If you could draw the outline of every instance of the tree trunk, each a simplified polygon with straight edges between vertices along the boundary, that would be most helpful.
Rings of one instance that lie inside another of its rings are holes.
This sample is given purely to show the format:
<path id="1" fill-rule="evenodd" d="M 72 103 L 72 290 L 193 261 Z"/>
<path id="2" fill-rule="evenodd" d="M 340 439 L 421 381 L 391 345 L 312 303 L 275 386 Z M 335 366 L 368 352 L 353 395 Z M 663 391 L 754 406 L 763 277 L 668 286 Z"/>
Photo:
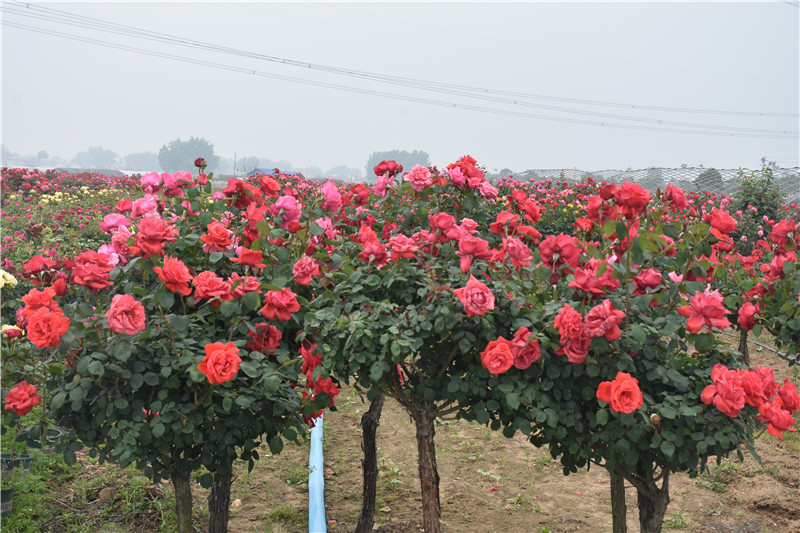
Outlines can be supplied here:
<path id="1" fill-rule="evenodd" d="M 612 510 L 612 527 L 613 533 L 627 533 L 627 522 L 626 511 L 625 488 L 624 486 L 625 480 L 621 473 L 615 470 L 609 472 L 610 478 L 610 483 Z"/>
<path id="2" fill-rule="evenodd" d="M 655 481 L 651 479 L 646 479 L 646 486 L 647 490 L 638 489 L 638 503 L 640 528 L 643 533 L 659 533 L 662 531 L 663 519 L 670 500 L 668 488 L 669 474 L 669 470 L 664 471 L 662 487 L 659 489 L 656 485 Z"/>
<path id="3" fill-rule="evenodd" d="M 178 533 L 194 533 L 192 515 L 192 501 L 191 488 L 189 476 L 183 476 L 175 473 L 171 477 L 174 489 L 176 505 L 177 525 L 177 529 Z"/>
<path id="4" fill-rule="evenodd" d="M 439 491 L 439 477 L 436 463 L 434 442 L 435 428 L 434 430 L 435 407 L 424 404 L 413 405 L 411 413 L 416 425 L 416 434 L 418 449 L 418 461 L 423 507 L 423 525 L 425 533 L 440 533 L 440 517 L 441 513 Z"/>
<path id="5" fill-rule="evenodd" d="M 378 473 L 377 458 L 376 433 L 385 399 L 385 392 L 379 392 L 372 401 L 368 410 L 362 417 L 361 421 L 362 431 L 362 446 L 363 456 L 362 463 L 363 483 L 362 508 L 355 528 L 354 533 L 369 533 L 373 530 L 376 500 L 376 489 Z"/>
<path id="6" fill-rule="evenodd" d="M 748 331 L 743 328 L 740 332 L 738 351 L 742 354 L 742 362 L 748 366 L 749 366 L 749 356 L 747 340 L 748 336 Z"/>
<path id="7" fill-rule="evenodd" d="M 230 502 L 230 490 L 232 478 L 232 460 L 227 460 L 225 472 L 222 476 L 218 476 L 212 487 L 209 499 L 209 510 L 208 533 L 227 533 L 228 529 L 228 525 Z"/>

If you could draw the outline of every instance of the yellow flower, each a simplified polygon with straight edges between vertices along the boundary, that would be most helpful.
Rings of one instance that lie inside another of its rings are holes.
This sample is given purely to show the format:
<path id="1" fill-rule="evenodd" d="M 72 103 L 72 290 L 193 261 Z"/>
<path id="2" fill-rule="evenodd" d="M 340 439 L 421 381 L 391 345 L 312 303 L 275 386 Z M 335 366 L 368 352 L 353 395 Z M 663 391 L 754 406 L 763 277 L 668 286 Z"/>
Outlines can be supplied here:
<path id="1" fill-rule="evenodd" d="M 4 288 L 6 287 L 13 288 L 17 286 L 18 282 L 16 278 L 11 274 L 1 269 L 0 270 L 0 288 Z"/>

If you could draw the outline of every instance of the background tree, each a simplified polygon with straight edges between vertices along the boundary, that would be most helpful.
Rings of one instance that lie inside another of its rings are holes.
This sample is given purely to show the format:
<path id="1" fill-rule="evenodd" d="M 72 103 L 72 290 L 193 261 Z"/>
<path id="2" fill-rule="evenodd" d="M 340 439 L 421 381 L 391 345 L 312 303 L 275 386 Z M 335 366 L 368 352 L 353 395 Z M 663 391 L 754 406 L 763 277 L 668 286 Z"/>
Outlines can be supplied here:
<path id="1" fill-rule="evenodd" d="M 215 170 L 219 161 L 219 156 L 215 155 L 214 150 L 214 145 L 204 138 L 190 137 L 188 141 L 184 141 L 179 138 L 172 141 L 162 146 L 158 154 L 158 160 L 162 169 L 166 172 L 175 172 L 181 170 L 187 170 L 191 171 L 194 167 L 194 162 L 199 156 L 206 160 L 208 166 L 207 171 L 212 172 Z"/>
<path id="2" fill-rule="evenodd" d="M 162 170 L 160 165 L 158 155 L 154 152 L 138 152 L 134 153 L 130 153 L 123 158 L 125 170 L 133 170 L 147 172 Z"/>
<path id="3" fill-rule="evenodd" d="M 374 167 L 384 160 L 393 160 L 404 167 L 405 170 L 409 170 L 416 165 L 426 166 L 430 165 L 430 157 L 427 152 L 415 150 L 411 152 L 402 150 L 391 150 L 389 151 L 377 151 L 372 153 L 369 158 L 366 165 L 366 175 L 374 179 Z"/>
<path id="4" fill-rule="evenodd" d="M 724 184 L 721 173 L 715 169 L 707 169 L 697 176 L 694 181 L 694 189 L 697 191 L 706 191 L 716 193 L 720 193 L 723 189 Z"/>
<path id="5" fill-rule="evenodd" d="M 653 167 L 648 170 L 646 175 L 639 183 L 642 187 L 648 189 L 651 193 L 655 194 L 658 189 L 663 190 L 665 189 L 666 185 L 663 175 L 662 169 Z"/>
<path id="6" fill-rule="evenodd" d="M 109 149 L 99 146 L 95 146 L 87 149 L 76 154 L 70 164 L 85 168 L 102 168 L 109 169 L 117 166 L 118 154 Z"/>

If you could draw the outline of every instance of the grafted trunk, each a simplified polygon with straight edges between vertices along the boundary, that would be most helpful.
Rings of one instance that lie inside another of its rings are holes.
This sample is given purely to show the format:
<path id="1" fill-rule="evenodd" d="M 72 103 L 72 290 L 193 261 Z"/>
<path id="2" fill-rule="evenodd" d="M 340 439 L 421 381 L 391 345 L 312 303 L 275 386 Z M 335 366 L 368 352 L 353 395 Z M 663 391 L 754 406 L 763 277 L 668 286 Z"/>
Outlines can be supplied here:
<path id="1" fill-rule="evenodd" d="M 423 404 L 412 406 L 411 413 L 416 425 L 416 434 L 418 449 L 418 463 L 422 497 L 423 513 L 423 525 L 425 533 L 439 533 L 441 512 L 439 490 L 439 478 L 435 455 L 434 439 L 435 431 L 434 427 L 435 413 L 435 407 Z"/>
<path id="2" fill-rule="evenodd" d="M 627 533 L 627 524 L 626 509 L 625 490 L 624 486 L 625 480 L 621 473 L 615 470 L 609 471 L 610 479 L 610 485 L 612 509 L 612 527 L 613 533 Z"/>
<path id="3" fill-rule="evenodd" d="M 173 484 L 176 504 L 177 526 L 178 533 L 194 533 L 194 529 L 192 523 L 192 498 L 190 480 L 188 475 L 185 476 L 177 474 L 173 474 L 171 478 Z"/>
<path id="4" fill-rule="evenodd" d="M 362 508 L 355 528 L 354 533 L 368 533 L 373 531 L 376 501 L 376 492 L 378 472 L 376 436 L 380 418 L 385 399 L 385 392 L 379 392 L 372 401 L 368 410 L 361 417 L 362 435 L 362 448 L 363 454 L 362 465 L 363 481 Z"/>
<path id="5" fill-rule="evenodd" d="M 744 329 L 740 331 L 738 351 L 742 354 L 742 362 L 748 366 L 749 366 L 749 356 L 747 340 L 748 338 L 748 331 Z"/>
<path id="6" fill-rule="evenodd" d="M 667 470 L 663 476 L 662 488 L 658 488 L 654 480 L 651 479 L 647 480 L 647 490 L 638 490 L 638 503 L 640 528 L 643 533 L 661 533 L 665 513 L 670 500 L 668 491 L 669 471 Z"/>
<path id="7" fill-rule="evenodd" d="M 229 512 L 230 504 L 230 490 L 232 478 L 232 460 L 227 460 L 225 467 L 225 472 L 222 476 L 218 476 L 212 487 L 209 499 L 209 512 L 208 533 L 227 533 L 228 529 Z"/>

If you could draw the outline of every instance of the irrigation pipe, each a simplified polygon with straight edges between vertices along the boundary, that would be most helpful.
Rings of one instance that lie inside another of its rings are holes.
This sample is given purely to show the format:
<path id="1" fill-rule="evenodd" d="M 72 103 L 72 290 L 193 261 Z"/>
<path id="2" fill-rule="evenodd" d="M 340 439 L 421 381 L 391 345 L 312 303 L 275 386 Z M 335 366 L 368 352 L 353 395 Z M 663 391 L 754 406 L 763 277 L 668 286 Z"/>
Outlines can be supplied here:
<path id="1" fill-rule="evenodd" d="M 790 358 L 785 352 L 778 351 L 777 349 L 754 340 L 748 338 L 747 341 L 756 345 L 760 347 L 765 348 L 775 353 L 780 357 L 785 360 L 790 362 L 795 361 L 800 363 L 800 357 L 796 356 L 794 358 Z M 722 331 L 715 328 L 712 330 L 716 333 L 720 333 L 727 336 L 736 338 L 738 336 L 724 331 Z"/>
<path id="2" fill-rule="evenodd" d="M 322 439 L 323 435 L 323 416 L 320 416 L 316 421 L 311 431 L 310 443 L 308 488 L 309 492 L 309 533 L 327 533 L 324 499 L 324 480 Z"/>

